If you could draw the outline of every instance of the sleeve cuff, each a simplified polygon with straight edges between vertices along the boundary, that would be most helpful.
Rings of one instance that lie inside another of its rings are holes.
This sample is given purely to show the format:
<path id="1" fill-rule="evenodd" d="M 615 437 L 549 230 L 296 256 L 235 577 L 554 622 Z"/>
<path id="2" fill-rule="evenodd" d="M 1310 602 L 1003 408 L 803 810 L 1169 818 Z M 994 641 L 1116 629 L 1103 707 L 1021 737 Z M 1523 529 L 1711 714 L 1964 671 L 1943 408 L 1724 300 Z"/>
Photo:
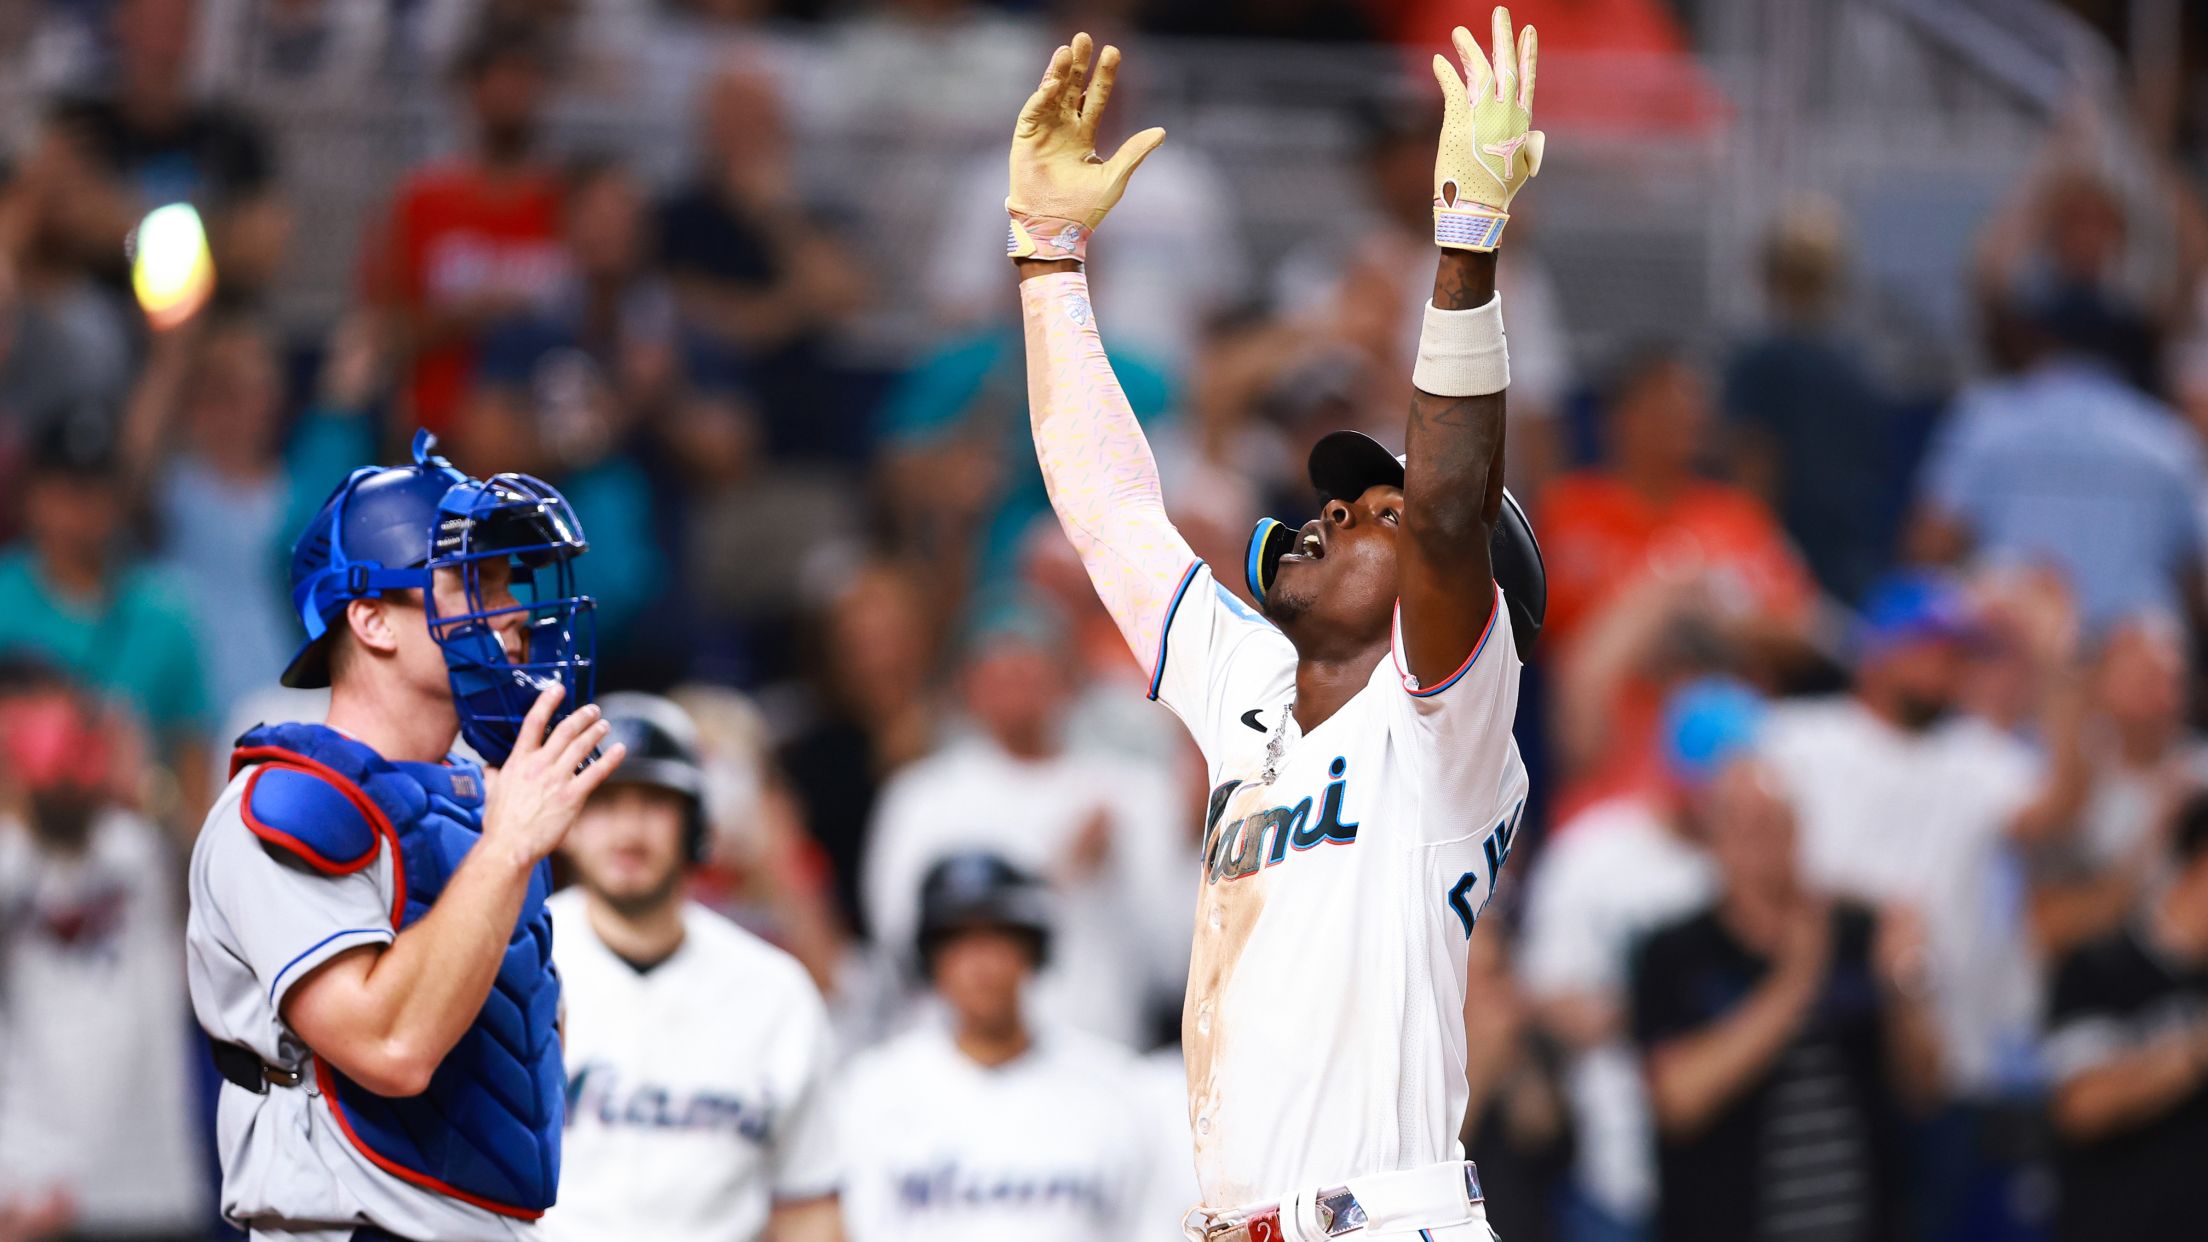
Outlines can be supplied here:
<path id="1" fill-rule="evenodd" d="M 331 933 L 293 958 L 278 971 L 269 986 L 270 1003 L 280 1010 L 282 997 L 291 987 L 329 959 L 347 950 L 371 943 L 389 944 L 395 935 L 389 927 L 346 929 Z"/>

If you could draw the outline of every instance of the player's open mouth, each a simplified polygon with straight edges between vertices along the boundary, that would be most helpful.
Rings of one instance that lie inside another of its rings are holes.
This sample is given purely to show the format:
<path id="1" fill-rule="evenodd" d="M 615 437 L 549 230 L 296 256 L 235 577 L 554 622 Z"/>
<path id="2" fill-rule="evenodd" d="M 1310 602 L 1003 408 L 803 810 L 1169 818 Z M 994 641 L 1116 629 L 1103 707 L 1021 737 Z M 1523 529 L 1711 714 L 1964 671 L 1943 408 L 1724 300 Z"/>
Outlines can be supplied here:
<path id="1" fill-rule="evenodd" d="M 1325 545 L 1319 522 L 1315 520 L 1302 530 L 1295 545 L 1296 550 L 1283 555 L 1280 559 L 1316 560 L 1325 558 Z"/>

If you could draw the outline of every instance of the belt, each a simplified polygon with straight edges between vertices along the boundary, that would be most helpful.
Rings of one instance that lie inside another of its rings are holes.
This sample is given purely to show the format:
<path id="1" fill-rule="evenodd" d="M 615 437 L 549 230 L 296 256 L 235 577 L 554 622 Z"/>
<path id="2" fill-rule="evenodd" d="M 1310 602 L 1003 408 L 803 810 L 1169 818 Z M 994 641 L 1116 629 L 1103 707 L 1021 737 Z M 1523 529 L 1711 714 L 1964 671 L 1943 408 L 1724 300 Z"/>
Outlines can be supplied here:
<path id="1" fill-rule="evenodd" d="M 290 1087 L 300 1086 L 304 1075 L 299 1070 L 287 1070 L 265 1063 L 256 1052 L 241 1045 L 210 1039 L 209 1043 L 215 1065 L 226 1081 L 256 1094 L 266 1094 L 271 1085 Z"/>
<path id="2" fill-rule="evenodd" d="M 1205 1242 L 1282 1242 L 1288 1235 L 1282 1225 L 1283 1212 L 1292 1212 L 1292 1205 L 1277 1202 L 1214 1213 L 1199 1207 L 1191 1210 L 1183 1220 L 1184 1233 Z M 1316 1224 L 1324 1237 L 1334 1238 L 1364 1230 L 1370 1216 L 1347 1184 L 1322 1190 L 1314 1196 L 1313 1209 Z M 1480 1203 L 1484 1198 L 1473 1162 L 1461 1163 L 1468 1203 Z"/>

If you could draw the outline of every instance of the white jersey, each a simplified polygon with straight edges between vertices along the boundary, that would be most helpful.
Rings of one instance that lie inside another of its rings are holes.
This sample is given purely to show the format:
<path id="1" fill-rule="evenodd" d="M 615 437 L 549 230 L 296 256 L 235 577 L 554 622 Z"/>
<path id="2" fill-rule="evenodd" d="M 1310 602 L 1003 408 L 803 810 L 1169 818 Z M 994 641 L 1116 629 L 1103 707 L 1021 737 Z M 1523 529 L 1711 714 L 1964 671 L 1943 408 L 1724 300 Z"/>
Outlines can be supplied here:
<path id="1" fill-rule="evenodd" d="M 175 890 L 177 860 L 160 828 L 134 814 L 111 809 L 96 816 L 82 854 L 66 857 L 40 847 L 22 822 L 0 814 L 0 1203 L 63 1187 L 75 1203 L 72 1227 L 88 1234 L 183 1234 L 203 1226 L 209 1204 L 202 1172 L 201 1128 L 191 1074 L 190 1025 L 182 978 L 182 921 Z"/>
<path id="2" fill-rule="evenodd" d="M 837 1131 L 848 1169 L 843 1208 L 849 1242 L 1123 1242 L 1174 1237 L 1177 1219 L 1139 1221 L 1156 1159 L 1156 1123 L 1136 1060 L 1124 1050 L 1068 1028 L 1040 1033 L 1026 1053 L 1000 1067 L 984 1067 L 960 1052 L 943 1026 L 929 1022 L 857 1058 L 841 1087 Z"/>
<path id="3" fill-rule="evenodd" d="M 1507 859 L 1529 787 L 1512 732 L 1521 669 L 1499 590 L 1488 628 L 1462 668 L 1423 688 L 1393 660 L 1380 660 L 1365 687 L 1306 736 L 1289 714 L 1297 660 L 1288 639 L 1226 592 L 1199 563 L 1172 603 L 1152 689 L 1189 726 L 1205 756 L 1213 789 L 1183 1028 L 1198 1178 L 1207 1208 L 1228 1210 L 1367 1175 L 1462 1159 L 1458 1135 L 1466 1107 L 1464 1007 L 1468 940 Z M 1268 750 L 1280 740 L 1268 781 Z"/>
<path id="4" fill-rule="evenodd" d="M 840 1180 L 825 1092 L 831 1041 L 824 1004 L 809 977 L 794 959 L 698 904 L 684 905 L 684 940 L 672 956 L 641 973 L 607 948 L 589 924 L 583 892 L 572 888 L 549 899 L 555 925 L 554 960 L 562 979 L 568 1104 L 558 1202 L 541 1220 L 542 1233 L 553 1239 L 651 1238 L 663 1242 L 751 1242 L 763 1235 L 773 1202 L 819 1198 L 837 1192 Z"/>

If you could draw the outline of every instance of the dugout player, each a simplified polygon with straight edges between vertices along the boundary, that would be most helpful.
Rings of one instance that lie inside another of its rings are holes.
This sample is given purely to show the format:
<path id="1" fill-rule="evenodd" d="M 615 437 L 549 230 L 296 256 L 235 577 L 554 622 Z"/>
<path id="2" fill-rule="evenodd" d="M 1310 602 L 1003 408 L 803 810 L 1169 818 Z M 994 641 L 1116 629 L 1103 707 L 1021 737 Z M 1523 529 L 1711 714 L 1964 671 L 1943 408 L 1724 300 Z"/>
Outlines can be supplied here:
<path id="1" fill-rule="evenodd" d="M 1050 950 L 1051 924 L 1048 887 L 997 854 L 977 851 L 951 855 L 931 867 L 922 884 L 917 944 L 919 960 L 944 1014 L 855 1060 L 844 1084 L 837 1129 L 847 1163 L 845 1202 L 853 1242 L 1122 1242 L 1158 1234 L 1137 1219 L 1156 1162 L 1154 1113 L 1132 1054 L 1072 1028 L 1037 1028 L 1025 1014 L 1021 995 Z"/>
<path id="2" fill-rule="evenodd" d="M 543 1221 L 547 1237 L 582 1242 L 631 1238 L 676 1242 L 840 1242 L 839 1171 L 825 1102 L 832 1043 L 825 1005 L 796 959 L 683 896 L 685 874 L 708 850 L 709 834 L 695 725 L 679 706 L 655 695 L 614 694 L 600 701 L 612 739 L 626 746 L 624 765 L 590 799 L 562 848 L 578 882 L 550 900 L 557 930 L 554 957 L 566 996 L 567 1134 L 560 1203 Z"/>
<path id="3" fill-rule="evenodd" d="M 1538 169 L 1542 137 L 1529 128 L 1536 39 L 1529 27 L 1514 44 L 1507 11 L 1495 9 L 1493 65 L 1461 27 L 1453 35 L 1467 75 L 1434 58 L 1446 101 L 1434 205 L 1439 264 L 1425 320 L 1402 459 L 1360 434 L 1338 431 L 1316 444 L 1308 468 L 1325 504 L 1302 528 L 1261 523 L 1244 568 L 1263 613 L 1256 616 L 1219 585 L 1168 520 L 1150 450 L 1108 365 L 1082 269 L 1087 240 L 1164 131 L 1139 132 L 1105 160 L 1093 148 L 1119 56 L 1106 47 L 1090 80 L 1088 36 L 1058 50 L 1016 123 L 1007 203 L 1025 321 L 1032 431 L 1053 504 L 1105 604 L 1150 677 L 1151 693 L 1178 713 L 1204 751 L 1212 787 L 1183 1033 L 1201 1205 L 1185 1223 L 1193 1238 L 1301 1241 L 1336 1236 L 1488 1242 L 1484 1206 L 1457 1137 L 1467 1102 L 1463 1017 L 1468 940 L 1507 859 L 1529 787 L 1512 735 L 1522 646 L 1531 642 L 1542 609 L 1537 551 L 1501 481 L 1507 364 L 1494 258 L 1512 194 Z"/>
<path id="4" fill-rule="evenodd" d="M 282 675 L 286 686 L 331 688 L 327 722 L 259 726 L 238 739 L 231 780 L 207 818 L 189 865 L 188 974 L 192 1002 L 225 1079 L 217 1115 L 223 1213 L 255 1236 L 334 1242 L 480 1242 L 528 1236 L 559 1185 L 563 1093 L 546 861 L 593 790 L 621 765 L 619 744 L 590 759 L 607 732 L 591 696 L 590 601 L 573 590 L 573 561 L 587 546 L 571 508 L 548 484 L 517 474 L 474 480 L 435 455 L 425 432 L 406 465 L 359 468 L 339 484 L 293 547 L 291 590 L 308 637 Z M 451 752 L 460 735 L 494 772 Z"/>

